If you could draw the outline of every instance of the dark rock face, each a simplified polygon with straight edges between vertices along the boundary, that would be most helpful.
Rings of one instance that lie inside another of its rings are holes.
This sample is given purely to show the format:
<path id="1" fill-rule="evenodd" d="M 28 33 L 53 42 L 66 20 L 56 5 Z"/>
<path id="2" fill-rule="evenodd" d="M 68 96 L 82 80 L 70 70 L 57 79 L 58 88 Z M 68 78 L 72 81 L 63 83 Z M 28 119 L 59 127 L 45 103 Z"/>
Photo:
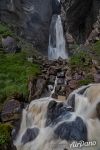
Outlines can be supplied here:
<path id="1" fill-rule="evenodd" d="M 47 126 L 51 125 L 49 126 L 55 125 L 65 117 L 68 119 L 71 117 L 71 113 L 68 111 L 71 111 L 71 107 L 67 107 L 62 103 L 58 103 L 55 101 L 51 101 L 48 106 L 47 115 L 46 126 Z"/>
<path id="2" fill-rule="evenodd" d="M 79 117 L 77 117 L 75 121 L 69 122 L 68 123 L 66 122 L 63 123 L 58 126 L 55 130 L 55 132 L 56 136 L 64 140 L 73 141 L 80 141 L 82 140 L 86 142 L 87 140 L 87 128 L 85 124 L 81 118 Z"/>
<path id="3" fill-rule="evenodd" d="M 52 2 L 53 14 L 60 14 L 61 12 L 61 5 L 58 0 L 52 0 Z"/>
<path id="4" fill-rule="evenodd" d="M 22 143 L 25 144 L 33 140 L 37 137 L 39 133 L 39 129 L 37 128 L 31 128 L 33 129 L 30 128 L 28 129 L 27 129 L 25 133 L 22 137 Z"/>
<path id="5" fill-rule="evenodd" d="M 63 7 L 62 16 L 63 16 L 65 32 L 67 33 L 71 33 L 74 39 L 79 43 L 84 43 L 88 37 L 91 32 L 92 32 L 93 26 L 97 19 L 98 19 L 97 17 L 99 13 L 100 5 L 100 1 L 98 0 L 87 0 L 89 1 L 85 0 L 84 1 L 82 0 L 61 0 L 62 5 Z"/>
<path id="6" fill-rule="evenodd" d="M 97 116 L 99 119 L 100 121 L 100 102 L 99 102 L 96 107 Z"/>
<path id="7" fill-rule="evenodd" d="M 49 30 L 51 19 L 53 14 L 59 14 L 61 11 L 61 6 L 57 0 L 20 0 L 14 1 L 16 0 L 0 0 L 0 20 L 7 23 L 14 25 L 15 28 L 16 26 L 17 32 L 20 36 L 24 37 L 28 40 L 32 42 L 34 47 L 35 47 L 43 52 L 47 52 L 48 46 L 49 34 Z"/>
<path id="8" fill-rule="evenodd" d="M 21 114 L 23 107 L 21 103 L 17 100 L 13 99 L 10 100 L 4 103 L 4 105 L 1 112 L 1 122 L 3 123 L 7 123 L 7 122 L 13 126 L 14 127 L 11 134 L 14 141 L 15 138 L 16 140 L 16 136 L 20 128 L 21 119 L 22 115 Z"/>

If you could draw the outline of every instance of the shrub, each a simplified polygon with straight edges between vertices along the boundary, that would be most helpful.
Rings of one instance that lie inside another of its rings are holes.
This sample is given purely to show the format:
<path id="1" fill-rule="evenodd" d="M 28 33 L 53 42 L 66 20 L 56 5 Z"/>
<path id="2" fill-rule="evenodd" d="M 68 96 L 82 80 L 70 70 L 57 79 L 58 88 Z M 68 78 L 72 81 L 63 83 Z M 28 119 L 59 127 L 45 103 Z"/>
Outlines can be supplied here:
<path id="1" fill-rule="evenodd" d="M 10 139 L 11 131 L 12 128 L 11 125 L 7 124 L 0 124 L 0 145 L 3 145 L 9 143 Z"/>
<path id="2" fill-rule="evenodd" d="M 0 22 L 0 35 L 2 35 L 4 37 L 8 36 L 12 36 L 13 34 L 11 30 L 4 24 L 1 24 Z"/>
<path id="3" fill-rule="evenodd" d="M 94 45 L 93 43 L 91 48 L 93 50 L 91 52 L 93 53 L 93 57 L 99 61 L 100 64 L 100 41 L 96 42 Z"/>
<path id="4" fill-rule="evenodd" d="M 91 64 L 91 59 L 88 54 L 87 52 L 81 51 L 82 52 L 78 52 L 75 54 L 70 58 L 70 62 L 69 62 L 72 69 L 76 69 L 75 68 L 86 70 L 88 67 L 89 69 L 89 67 Z"/>
<path id="5" fill-rule="evenodd" d="M 93 76 L 91 75 L 87 75 L 84 79 L 79 81 L 79 86 L 87 85 L 94 82 Z"/>

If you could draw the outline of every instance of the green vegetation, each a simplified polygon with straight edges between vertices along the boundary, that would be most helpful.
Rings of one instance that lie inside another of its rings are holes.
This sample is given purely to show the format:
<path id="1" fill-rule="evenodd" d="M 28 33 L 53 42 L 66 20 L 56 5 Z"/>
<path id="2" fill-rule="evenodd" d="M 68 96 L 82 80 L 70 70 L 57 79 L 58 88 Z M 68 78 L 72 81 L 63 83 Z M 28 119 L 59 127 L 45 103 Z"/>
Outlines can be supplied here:
<path id="1" fill-rule="evenodd" d="M 11 129 L 12 129 L 11 125 L 7 124 L 0 124 L 0 145 L 3 145 L 9 143 L 10 139 Z"/>
<path id="2" fill-rule="evenodd" d="M 5 25 L 6 24 L 1 24 L 0 22 L 0 35 L 2 35 L 4 37 L 8 36 L 12 36 L 13 34 L 11 30 L 9 29 L 10 28 Z"/>
<path id="3" fill-rule="evenodd" d="M 93 45 L 93 49 L 96 54 L 100 56 L 100 41 L 99 41 L 94 44 Z"/>
<path id="4" fill-rule="evenodd" d="M 41 71 L 38 65 L 36 64 L 32 64 L 32 63 L 27 61 L 27 58 L 26 53 L 22 52 L 23 53 L 13 54 L 0 54 L 0 103 L 3 103 L 6 99 L 8 97 L 16 93 L 23 94 L 23 96 L 27 96 L 28 92 L 27 86 L 28 80 L 28 79 L 30 76 L 34 76 Z"/>
<path id="5" fill-rule="evenodd" d="M 94 82 L 93 76 L 92 75 L 88 75 L 82 80 L 80 80 L 78 84 L 79 84 L 79 86 L 87 85 L 93 82 Z"/>
<path id="6" fill-rule="evenodd" d="M 92 49 L 93 57 L 95 57 L 95 60 L 96 58 L 99 62 L 100 64 L 100 41 L 99 41 L 94 44 L 92 44 L 92 48 L 90 49 Z"/>
<path id="7" fill-rule="evenodd" d="M 88 54 L 89 53 L 81 51 L 79 52 L 78 52 L 75 54 L 70 58 L 70 62 L 69 62 L 72 69 L 77 69 L 75 68 L 86 70 L 88 67 L 89 69 L 89 67 L 91 64 L 91 59 Z"/>

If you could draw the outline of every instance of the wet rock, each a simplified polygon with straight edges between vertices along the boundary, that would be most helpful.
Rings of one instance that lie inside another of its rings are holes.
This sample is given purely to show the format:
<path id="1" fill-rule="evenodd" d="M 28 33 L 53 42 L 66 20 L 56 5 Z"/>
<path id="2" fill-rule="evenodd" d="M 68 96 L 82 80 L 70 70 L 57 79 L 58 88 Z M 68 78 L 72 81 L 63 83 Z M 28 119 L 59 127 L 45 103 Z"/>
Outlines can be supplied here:
<path id="1" fill-rule="evenodd" d="M 52 2 L 53 14 L 60 14 L 61 12 L 61 5 L 58 0 L 52 0 Z"/>
<path id="2" fill-rule="evenodd" d="M 58 94 L 57 93 L 53 93 L 52 96 L 53 97 L 51 98 L 58 99 Z"/>
<path id="3" fill-rule="evenodd" d="M 62 140 L 66 140 L 71 142 L 72 141 L 82 141 L 86 142 L 87 140 L 87 128 L 85 124 L 81 118 L 79 117 L 77 117 L 75 121 L 69 122 L 67 122 L 67 121 L 61 124 L 55 129 L 55 133 L 57 137 L 61 138 Z"/>
<path id="4" fill-rule="evenodd" d="M 55 92 L 58 93 L 59 93 L 59 92 L 61 89 L 61 85 L 57 85 L 55 89 Z"/>
<path id="5" fill-rule="evenodd" d="M 52 75 L 50 75 L 49 80 L 49 84 L 54 84 L 55 82 L 56 76 Z"/>
<path id="6" fill-rule="evenodd" d="M 57 91 L 58 95 L 66 96 L 66 86 L 65 85 L 61 85 L 59 90 L 58 93 Z"/>
<path id="7" fill-rule="evenodd" d="M 67 110 L 67 108 L 64 104 L 60 102 L 61 103 L 57 103 L 56 101 L 51 101 L 48 106 L 47 113 L 47 115 L 46 126 L 50 126 L 48 125 L 52 126 L 56 124 L 60 121 L 61 121 L 64 116 L 64 115 L 68 115 L 68 117 L 70 117 L 69 112 L 69 107 Z"/>
<path id="8" fill-rule="evenodd" d="M 60 65 L 63 64 L 63 60 L 64 61 L 62 57 L 59 57 L 58 60 L 57 60 Z"/>
<path id="9" fill-rule="evenodd" d="M 2 122 L 8 122 L 13 120 L 17 120 L 20 119 L 21 115 L 21 105 L 19 101 L 13 99 L 11 100 L 10 100 L 6 102 L 5 103 L 1 113 L 1 118 Z"/>
<path id="10" fill-rule="evenodd" d="M 34 139 L 38 136 L 39 132 L 39 128 L 35 128 L 37 127 L 33 128 L 28 128 L 25 133 L 22 137 L 22 142 L 21 140 L 22 144 L 25 144 L 34 140 L 36 140 Z"/>
<path id="11" fill-rule="evenodd" d="M 61 71 L 63 72 L 58 72 L 57 75 L 58 78 L 64 78 L 65 76 L 65 72 Z"/>
<path id="12" fill-rule="evenodd" d="M 54 89 L 53 85 L 48 85 L 48 89 L 50 92 L 53 91 L 53 87 Z"/>
<path id="13" fill-rule="evenodd" d="M 63 85 L 65 83 L 65 79 L 63 78 L 58 78 L 57 83 L 59 85 Z"/>
<path id="14" fill-rule="evenodd" d="M 100 120 L 100 102 L 99 102 L 96 107 L 97 116 Z"/>

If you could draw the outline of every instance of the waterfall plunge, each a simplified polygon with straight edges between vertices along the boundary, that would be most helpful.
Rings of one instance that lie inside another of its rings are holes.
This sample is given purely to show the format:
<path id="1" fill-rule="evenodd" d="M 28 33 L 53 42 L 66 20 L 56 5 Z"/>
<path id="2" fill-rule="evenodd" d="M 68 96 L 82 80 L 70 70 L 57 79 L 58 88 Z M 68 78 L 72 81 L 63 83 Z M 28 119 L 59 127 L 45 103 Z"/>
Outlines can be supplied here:
<path id="1" fill-rule="evenodd" d="M 98 145 L 81 147 L 76 147 L 75 150 L 99 150 L 100 148 L 100 120 L 97 119 L 96 116 L 94 117 L 96 106 L 97 102 L 98 104 L 98 99 L 91 103 L 87 97 L 84 97 L 84 93 L 85 95 L 87 92 L 87 96 L 89 96 L 88 93 L 87 87 L 83 87 L 81 88 L 76 90 L 69 96 L 68 100 L 73 100 L 73 94 L 75 94 L 75 112 L 73 112 L 69 111 L 69 107 L 66 102 L 61 105 L 63 101 L 58 101 L 50 97 L 38 99 L 31 102 L 23 111 L 21 126 L 16 139 L 14 142 L 15 147 L 16 146 L 17 150 L 69 150 L 73 150 L 72 146 L 74 141 L 78 141 L 76 139 L 77 137 L 83 139 L 83 134 L 86 136 L 84 133 L 86 132 L 84 126 L 86 123 L 86 127 L 88 131 L 88 141 L 96 141 Z M 85 88 L 86 89 L 85 93 L 83 91 L 83 95 L 78 95 L 78 93 L 82 92 Z M 58 134 L 60 130 L 61 130 L 60 134 L 62 135 L 58 136 L 57 135 L 57 128 L 58 130 Z M 49 112 L 52 118 L 50 119 L 48 115 L 48 110 L 50 110 Z M 69 138 L 69 140 L 66 139 L 66 134 Z M 59 125 L 61 125 L 62 123 L 62 125 L 59 131 Z M 54 101 L 57 101 L 56 106 L 54 102 Z M 77 117 L 81 122 L 77 121 Z M 73 128 L 70 127 L 73 125 Z M 55 119 L 55 115 L 57 115 L 56 117 Z M 65 124 L 63 127 L 63 123 Z M 80 142 L 83 141 L 82 139 Z M 70 140 L 71 137 L 71 142 Z"/>
<path id="2" fill-rule="evenodd" d="M 63 29 L 60 15 L 53 15 L 50 27 L 49 43 L 48 50 L 48 57 L 50 60 L 57 59 L 60 57 L 64 59 L 68 58 L 68 57 L 65 47 L 65 41 L 63 33 Z"/>

